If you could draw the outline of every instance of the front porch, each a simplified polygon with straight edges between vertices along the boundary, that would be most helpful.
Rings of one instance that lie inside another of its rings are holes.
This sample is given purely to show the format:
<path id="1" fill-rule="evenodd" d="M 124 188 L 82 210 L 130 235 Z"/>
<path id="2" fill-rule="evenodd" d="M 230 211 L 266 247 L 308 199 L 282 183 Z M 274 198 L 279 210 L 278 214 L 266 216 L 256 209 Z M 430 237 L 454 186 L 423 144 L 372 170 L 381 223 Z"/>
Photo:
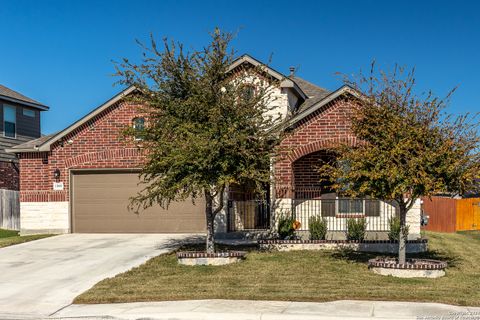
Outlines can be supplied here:
<path id="1" fill-rule="evenodd" d="M 388 240 L 388 233 L 390 229 L 390 221 L 399 213 L 395 204 L 391 202 L 367 198 L 350 198 L 342 196 L 332 191 L 329 183 L 322 180 L 318 172 L 318 168 L 322 162 L 335 161 L 335 154 L 327 149 L 322 149 L 304 155 L 295 160 L 290 162 L 289 184 L 266 188 L 264 195 L 259 197 L 242 189 L 237 187 L 230 191 L 226 213 L 226 233 L 247 233 L 251 234 L 260 233 L 262 237 L 268 234 L 273 235 L 277 228 L 277 223 L 280 217 L 292 217 L 301 224 L 296 234 L 303 239 L 308 239 L 310 235 L 309 228 L 309 220 L 314 217 L 322 217 L 327 223 L 327 240 L 345 240 L 347 233 L 347 220 L 352 219 L 357 221 L 364 219 L 366 223 L 366 240 Z M 418 203 L 407 213 L 407 223 L 410 227 L 409 239 L 414 240 L 420 238 L 420 204 Z"/>
<path id="2" fill-rule="evenodd" d="M 276 224 L 280 217 L 292 216 L 296 220 L 300 222 L 300 227 L 296 233 L 302 238 L 309 239 L 309 220 L 314 217 L 323 217 L 327 223 L 327 239 L 334 240 L 345 240 L 347 231 L 347 220 L 352 219 L 356 220 L 365 219 L 366 223 L 366 240 L 387 240 L 390 229 L 390 221 L 398 212 L 393 204 L 379 200 L 363 198 L 343 198 L 331 193 L 316 197 L 304 197 L 285 198 L 273 200 L 261 199 L 237 200 L 228 200 L 227 215 L 227 232 L 262 232 L 276 231 Z"/>

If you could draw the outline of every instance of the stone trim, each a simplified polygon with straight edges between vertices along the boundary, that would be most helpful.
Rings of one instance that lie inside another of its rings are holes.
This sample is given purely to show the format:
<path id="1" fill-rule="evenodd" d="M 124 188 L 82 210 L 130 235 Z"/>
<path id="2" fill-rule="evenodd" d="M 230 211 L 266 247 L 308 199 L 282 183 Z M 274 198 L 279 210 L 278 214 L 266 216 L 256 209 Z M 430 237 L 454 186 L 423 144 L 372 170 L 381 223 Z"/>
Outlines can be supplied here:
<path id="1" fill-rule="evenodd" d="M 397 260 L 392 258 L 376 258 L 374 259 L 370 259 L 368 263 L 369 268 L 377 268 L 400 269 L 428 270 L 442 270 L 447 267 L 447 263 L 442 261 L 437 260 L 425 259 L 407 259 L 407 262 L 404 264 L 397 263 Z"/>
<path id="2" fill-rule="evenodd" d="M 202 251 L 186 251 L 184 252 L 179 252 L 176 254 L 178 259 L 189 258 L 222 258 L 237 257 L 242 258 L 246 256 L 246 252 L 244 251 L 227 251 L 221 252 L 209 253 Z"/>

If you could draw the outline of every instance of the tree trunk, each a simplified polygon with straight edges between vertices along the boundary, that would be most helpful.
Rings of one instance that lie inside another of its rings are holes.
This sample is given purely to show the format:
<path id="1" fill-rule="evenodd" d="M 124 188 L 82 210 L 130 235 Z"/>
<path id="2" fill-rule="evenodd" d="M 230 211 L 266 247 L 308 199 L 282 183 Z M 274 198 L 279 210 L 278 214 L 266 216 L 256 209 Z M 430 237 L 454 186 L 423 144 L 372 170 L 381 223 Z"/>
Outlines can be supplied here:
<path id="1" fill-rule="evenodd" d="M 206 208 L 205 212 L 206 216 L 206 227 L 207 231 L 206 240 L 206 249 L 207 253 L 213 253 L 215 252 L 214 235 L 213 202 L 213 196 L 212 196 L 210 191 L 206 190 L 205 192 Z"/>
<path id="2" fill-rule="evenodd" d="M 405 230 L 407 209 L 406 209 L 405 205 L 401 204 L 400 205 L 400 228 L 399 241 L 399 245 L 398 260 L 400 264 L 404 264 L 406 261 L 406 242 L 407 240 L 405 236 L 406 234 Z"/>

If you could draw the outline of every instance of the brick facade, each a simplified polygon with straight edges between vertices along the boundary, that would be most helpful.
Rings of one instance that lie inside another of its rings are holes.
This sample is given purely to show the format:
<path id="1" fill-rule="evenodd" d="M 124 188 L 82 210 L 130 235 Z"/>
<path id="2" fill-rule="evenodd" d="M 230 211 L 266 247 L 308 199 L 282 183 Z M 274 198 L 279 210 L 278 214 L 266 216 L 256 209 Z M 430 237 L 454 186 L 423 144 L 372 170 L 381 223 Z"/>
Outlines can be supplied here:
<path id="1" fill-rule="evenodd" d="M 326 184 L 325 182 L 321 183 L 321 177 L 318 171 L 319 166 L 323 163 L 329 162 L 336 157 L 334 153 L 324 149 L 306 155 L 298 159 L 292 163 L 292 169 L 293 179 L 292 184 L 295 191 L 301 190 L 314 189 L 320 189 Z"/>
<path id="2" fill-rule="evenodd" d="M 119 135 L 124 127 L 131 125 L 133 118 L 138 115 L 138 106 L 125 103 L 113 105 L 68 134 L 60 141 L 51 146 L 51 152 L 29 153 L 20 153 L 20 198 L 21 202 L 36 202 L 69 201 L 69 182 L 71 170 L 80 169 L 90 169 L 127 168 L 132 169 L 141 167 L 144 158 L 141 152 L 132 142 L 128 142 Z M 53 182 L 64 182 L 64 191 L 53 191 Z M 56 181 L 53 174 L 56 169 L 60 169 L 60 178 Z"/>
<path id="3" fill-rule="evenodd" d="M 351 124 L 350 119 L 352 110 L 355 106 L 355 101 L 347 98 L 346 96 L 332 101 L 314 112 L 298 122 L 287 134 L 280 145 L 280 152 L 274 165 L 275 176 L 277 193 L 277 197 L 281 197 L 292 198 L 292 192 L 297 182 L 299 187 L 305 187 L 319 177 L 312 171 L 313 162 L 323 154 L 318 151 L 323 151 L 334 148 L 343 143 L 356 146 L 357 140 L 353 135 L 351 131 Z"/>
<path id="4" fill-rule="evenodd" d="M 80 169 L 121 168 L 139 168 L 144 158 L 140 150 L 131 143 L 125 141 L 119 134 L 122 129 L 131 124 L 133 118 L 138 115 L 138 107 L 125 103 L 120 103 L 112 106 L 70 133 L 60 141 L 51 146 L 51 152 L 24 153 L 20 154 L 21 202 L 32 202 L 69 201 L 69 180 L 71 170 Z M 318 175 L 315 171 L 315 162 L 327 154 L 325 150 L 336 146 L 340 143 L 348 143 L 354 145 L 356 141 L 351 132 L 349 119 L 354 103 L 346 98 L 338 98 L 300 121 L 286 136 L 281 144 L 281 154 L 274 166 L 276 184 L 277 188 L 292 190 L 296 187 L 301 188 L 318 185 Z M 53 191 L 53 182 L 64 182 L 64 191 Z M 55 181 L 53 174 L 57 167 L 60 171 L 60 179 Z"/>
<path id="5" fill-rule="evenodd" d="M 17 190 L 19 190 L 19 182 L 18 163 L 14 162 L 6 162 L 0 161 L 0 189 Z"/>

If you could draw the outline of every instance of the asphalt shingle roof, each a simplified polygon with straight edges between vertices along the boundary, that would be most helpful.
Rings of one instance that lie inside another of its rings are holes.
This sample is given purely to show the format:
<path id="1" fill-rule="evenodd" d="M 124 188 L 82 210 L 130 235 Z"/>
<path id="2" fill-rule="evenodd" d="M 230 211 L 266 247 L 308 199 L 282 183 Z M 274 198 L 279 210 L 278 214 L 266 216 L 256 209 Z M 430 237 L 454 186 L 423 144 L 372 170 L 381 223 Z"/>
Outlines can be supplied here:
<path id="1" fill-rule="evenodd" d="M 325 89 L 303 79 L 296 76 L 289 78 L 296 83 L 300 88 L 309 98 L 303 102 L 299 107 L 296 113 L 300 113 L 308 109 L 312 106 L 326 97 L 331 93 L 329 90 Z"/>
<path id="2" fill-rule="evenodd" d="M 25 96 L 22 94 L 4 86 L 0 84 L 0 98 L 3 96 L 9 98 L 25 102 L 43 107 L 48 107 L 37 101 Z"/>
<path id="3" fill-rule="evenodd" d="M 55 133 L 49 135 L 45 135 L 39 138 L 32 140 L 29 141 L 22 144 L 17 145 L 12 147 L 11 149 L 33 149 L 37 146 L 39 146 L 41 145 L 55 135 L 57 134 Z"/>

